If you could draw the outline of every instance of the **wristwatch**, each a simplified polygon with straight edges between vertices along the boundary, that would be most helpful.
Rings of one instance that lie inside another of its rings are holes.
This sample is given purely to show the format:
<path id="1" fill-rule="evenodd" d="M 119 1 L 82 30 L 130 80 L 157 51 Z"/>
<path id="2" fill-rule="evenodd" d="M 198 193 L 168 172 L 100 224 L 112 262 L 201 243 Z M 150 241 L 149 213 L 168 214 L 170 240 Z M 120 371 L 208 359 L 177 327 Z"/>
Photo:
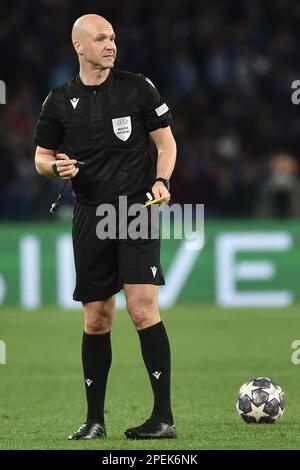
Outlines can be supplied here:
<path id="1" fill-rule="evenodd" d="M 60 175 L 57 169 L 57 166 L 55 162 L 52 166 L 52 170 L 54 175 L 59 177 Z"/>
<path id="2" fill-rule="evenodd" d="M 156 178 L 155 182 L 159 181 L 163 183 L 169 192 L 170 188 L 170 181 L 167 179 L 161 177 L 157 177 L 159 178 Z"/>

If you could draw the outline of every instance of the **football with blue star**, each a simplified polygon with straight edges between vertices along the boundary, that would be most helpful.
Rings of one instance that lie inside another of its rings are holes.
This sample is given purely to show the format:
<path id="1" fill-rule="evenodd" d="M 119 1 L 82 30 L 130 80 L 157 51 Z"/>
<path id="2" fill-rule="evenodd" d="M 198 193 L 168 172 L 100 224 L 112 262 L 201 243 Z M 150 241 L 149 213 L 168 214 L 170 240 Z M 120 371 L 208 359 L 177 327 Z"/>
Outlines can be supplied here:
<path id="1" fill-rule="evenodd" d="M 243 384 L 239 390 L 236 402 L 236 407 L 239 414 L 246 423 L 274 423 L 281 417 L 285 410 L 286 406 L 286 397 L 281 387 L 268 378 L 263 377 L 259 377 Z"/>

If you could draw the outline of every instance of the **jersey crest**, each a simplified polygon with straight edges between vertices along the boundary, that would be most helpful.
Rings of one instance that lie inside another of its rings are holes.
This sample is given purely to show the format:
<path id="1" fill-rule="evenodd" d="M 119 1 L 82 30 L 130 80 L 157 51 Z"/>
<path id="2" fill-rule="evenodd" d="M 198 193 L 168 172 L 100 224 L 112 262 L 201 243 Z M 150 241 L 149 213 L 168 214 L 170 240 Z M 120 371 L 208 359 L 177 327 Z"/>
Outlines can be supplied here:
<path id="1" fill-rule="evenodd" d="M 112 119 L 113 129 L 115 134 L 119 139 L 123 141 L 127 141 L 131 134 L 132 130 L 131 117 L 129 116 L 125 116 L 127 117 L 115 118 L 117 119 Z"/>

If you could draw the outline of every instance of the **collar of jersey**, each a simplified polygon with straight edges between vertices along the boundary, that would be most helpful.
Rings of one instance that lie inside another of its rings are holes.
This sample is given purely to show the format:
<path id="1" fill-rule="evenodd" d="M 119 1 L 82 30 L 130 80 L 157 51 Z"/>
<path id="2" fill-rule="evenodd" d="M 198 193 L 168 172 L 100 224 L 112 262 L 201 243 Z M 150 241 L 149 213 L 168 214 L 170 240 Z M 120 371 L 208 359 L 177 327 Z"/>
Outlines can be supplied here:
<path id="1" fill-rule="evenodd" d="M 98 91 L 102 90 L 108 86 L 112 79 L 112 76 L 113 74 L 111 70 L 106 80 L 100 84 L 98 85 L 85 85 L 82 81 L 78 73 L 75 80 L 77 85 L 82 89 L 86 91 L 95 92 L 93 91 Z"/>

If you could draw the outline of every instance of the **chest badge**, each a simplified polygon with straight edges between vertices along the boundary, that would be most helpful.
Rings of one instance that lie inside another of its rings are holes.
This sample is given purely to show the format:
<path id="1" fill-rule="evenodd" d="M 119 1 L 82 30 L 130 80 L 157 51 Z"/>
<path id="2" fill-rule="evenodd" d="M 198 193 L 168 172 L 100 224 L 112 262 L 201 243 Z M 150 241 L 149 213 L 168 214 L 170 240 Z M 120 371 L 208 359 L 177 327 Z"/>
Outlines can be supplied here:
<path id="1" fill-rule="evenodd" d="M 77 105 L 79 101 L 79 98 L 74 98 L 70 99 L 70 101 L 74 109 L 76 109 Z"/>
<path id="2" fill-rule="evenodd" d="M 129 116 L 125 117 L 113 119 L 112 118 L 113 129 L 115 134 L 119 139 L 123 141 L 127 141 L 131 134 L 132 130 L 131 118 L 132 117 Z"/>

